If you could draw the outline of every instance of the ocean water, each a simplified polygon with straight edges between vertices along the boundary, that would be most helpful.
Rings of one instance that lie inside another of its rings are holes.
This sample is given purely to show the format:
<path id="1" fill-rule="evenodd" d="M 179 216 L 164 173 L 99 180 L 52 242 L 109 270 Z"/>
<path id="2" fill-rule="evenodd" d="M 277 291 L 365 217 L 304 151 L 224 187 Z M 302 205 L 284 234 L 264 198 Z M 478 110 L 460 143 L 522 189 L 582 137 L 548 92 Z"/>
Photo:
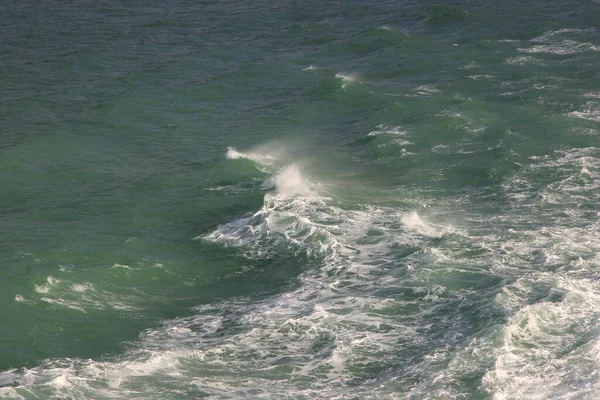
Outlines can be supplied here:
<path id="1" fill-rule="evenodd" d="M 534 1 L 234 1 L 58 2 L 23 0 L 1 4 L 0 30 L 0 399 L 600 399 L 600 2 L 594 0 Z"/>

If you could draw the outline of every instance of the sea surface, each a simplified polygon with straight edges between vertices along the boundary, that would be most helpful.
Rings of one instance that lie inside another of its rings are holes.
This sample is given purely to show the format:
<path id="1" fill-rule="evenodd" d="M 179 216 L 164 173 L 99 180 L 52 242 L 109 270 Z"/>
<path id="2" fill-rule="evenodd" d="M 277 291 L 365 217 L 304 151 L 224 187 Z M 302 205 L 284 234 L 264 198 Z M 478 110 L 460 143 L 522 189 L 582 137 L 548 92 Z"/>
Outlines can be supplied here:
<path id="1" fill-rule="evenodd" d="M 0 398 L 21 399 L 600 399 L 600 0 L 330 1 L 155 1 L 4 1 L 0 4 Z"/>

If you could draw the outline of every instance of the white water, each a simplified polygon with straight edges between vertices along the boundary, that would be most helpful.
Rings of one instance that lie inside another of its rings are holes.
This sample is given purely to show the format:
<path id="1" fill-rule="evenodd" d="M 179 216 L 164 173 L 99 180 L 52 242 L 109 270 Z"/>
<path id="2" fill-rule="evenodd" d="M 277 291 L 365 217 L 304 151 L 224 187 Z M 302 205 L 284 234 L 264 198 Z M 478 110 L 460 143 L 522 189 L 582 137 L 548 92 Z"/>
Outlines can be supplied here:
<path id="1" fill-rule="evenodd" d="M 0 374 L 0 381 L 16 387 L 2 388 L 1 396 L 27 396 L 30 391 L 74 398 L 147 398 L 150 391 L 159 399 L 164 393 L 197 396 L 208 392 L 215 398 L 246 397 L 275 398 L 441 398 L 458 399 L 473 393 L 474 388 L 466 384 L 471 376 L 483 376 L 478 390 L 496 399 L 537 398 L 543 399 L 574 395 L 590 399 L 600 394 L 597 377 L 600 349 L 597 338 L 600 313 L 600 285 L 592 278 L 600 249 L 600 231 L 597 223 L 562 228 L 520 229 L 518 224 L 530 218 L 519 211 L 537 190 L 543 200 L 569 205 L 569 197 L 594 188 L 599 166 L 596 148 L 555 153 L 541 158 L 506 181 L 503 188 L 517 211 L 497 216 L 496 228 L 478 233 L 476 214 L 465 214 L 467 204 L 458 210 L 443 202 L 425 211 L 374 206 L 343 208 L 294 163 L 275 168 L 284 163 L 268 153 L 254 157 L 259 167 L 268 165 L 274 172 L 261 209 L 198 238 L 238 248 L 252 264 L 282 254 L 305 260 L 306 265 L 292 289 L 262 300 L 243 298 L 197 307 L 191 317 L 166 321 L 162 326 L 145 331 L 132 349 L 114 360 L 55 360 L 37 368 L 8 371 Z M 50 278 L 36 292 L 47 297 L 59 288 L 69 289 L 80 303 L 92 308 L 98 292 L 94 286 Z M 546 168 L 564 168 L 555 186 L 535 188 L 535 175 Z M 505 324 L 474 326 L 475 321 L 486 321 L 486 313 L 505 314 Z M 228 151 L 229 158 L 250 158 L 247 153 Z M 583 222 L 575 213 L 574 223 Z"/>

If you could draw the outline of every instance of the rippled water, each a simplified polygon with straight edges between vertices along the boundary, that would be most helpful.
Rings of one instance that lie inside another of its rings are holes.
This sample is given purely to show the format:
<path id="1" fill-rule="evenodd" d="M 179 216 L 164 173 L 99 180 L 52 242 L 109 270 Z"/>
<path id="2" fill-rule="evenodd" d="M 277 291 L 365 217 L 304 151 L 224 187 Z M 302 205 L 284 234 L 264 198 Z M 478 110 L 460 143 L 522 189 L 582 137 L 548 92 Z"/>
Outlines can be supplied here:
<path id="1" fill-rule="evenodd" d="M 30 399 L 187 399 L 191 398 L 328 399 L 594 399 L 600 397 L 600 277 L 598 272 L 600 243 L 600 75 L 600 3 L 593 1 L 533 2 L 334 2 L 151 2 L 136 4 L 86 2 L 55 4 L 24 1 L 5 6 L 0 24 L 0 295 L 0 397 Z"/>

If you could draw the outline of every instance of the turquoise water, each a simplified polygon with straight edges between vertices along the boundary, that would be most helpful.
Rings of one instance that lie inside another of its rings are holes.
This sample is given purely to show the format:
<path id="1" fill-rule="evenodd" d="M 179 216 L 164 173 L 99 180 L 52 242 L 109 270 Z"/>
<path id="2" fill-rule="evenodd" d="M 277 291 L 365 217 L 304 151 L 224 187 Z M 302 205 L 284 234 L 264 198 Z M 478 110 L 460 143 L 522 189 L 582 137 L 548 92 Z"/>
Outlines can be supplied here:
<path id="1" fill-rule="evenodd" d="M 600 79 L 599 1 L 524 2 L 461 1 L 432 2 L 407 1 L 341 2 L 92 2 L 60 3 L 23 1 L 3 4 L 0 36 L 0 397 L 26 399 L 188 399 L 192 398 L 331 399 L 593 399 L 600 397 L 600 209 Z"/>

